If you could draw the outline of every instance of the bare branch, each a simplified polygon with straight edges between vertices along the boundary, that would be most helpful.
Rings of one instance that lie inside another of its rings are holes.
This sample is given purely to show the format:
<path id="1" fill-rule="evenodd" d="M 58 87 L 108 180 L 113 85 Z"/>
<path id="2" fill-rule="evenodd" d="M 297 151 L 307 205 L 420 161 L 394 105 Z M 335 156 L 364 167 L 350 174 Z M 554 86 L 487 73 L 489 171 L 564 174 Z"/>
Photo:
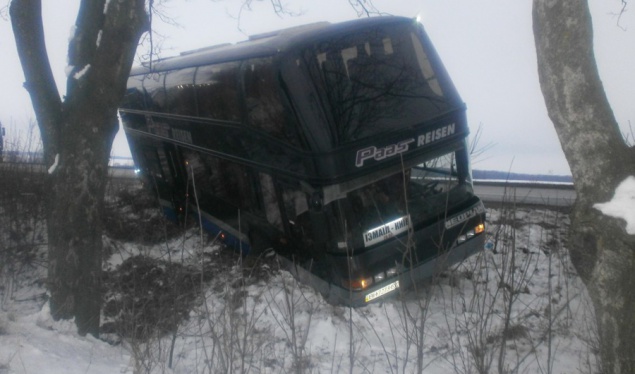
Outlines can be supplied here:
<path id="1" fill-rule="evenodd" d="M 292 17 L 301 15 L 305 12 L 301 11 L 293 11 L 287 4 L 283 4 L 281 0 L 270 0 L 270 2 L 275 13 L 279 16 L 292 16 Z M 254 0 L 248 0 L 250 2 Z"/>
<path id="2" fill-rule="evenodd" d="M 167 0 L 151 0 L 149 4 L 149 8 L 148 13 L 150 13 L 154 16 L 158 17 L 159 20 L 164 23 L 173 26 L 180 26 L 176 20 L 165 13 L 163 5 Z"/>
<path id="3" fill-rule="evenodd" d="M 620 23 L 623 15 L 626 13 L 628 4 L 628 0 L 621 0 L 621 2 L 622 6 L 617 19 L 617 26 L 623 29 L 624 30 L 626 30 L 626 27 L 621 26 Z"/>
<path id="4" fill-rule="evenodd" d="M 619 11 L 615 12 L 609 12 L 608 14 L 616 18 L 616 26 L 625 31 L 626 31 L 626 27 L 622 25 L 622 19 L 628 10 L 628 6 L 629 0 L 620 0 L 621 3 Z"/>
<path id="5" fill-rule="evenodd" d="M 148 0 L 148 7 L 147 11 L 148 17 L 148 32 L 143 34 L 140 39 L 135 58 L 138 64 L 151 65 L 154 60 L 157 59 L 163 50 L 163 45 L 166 39 L 168 39 L 166 35 L 157 32 L 153 26 L 156 21 L 175 27 L 182 27 L 176 20 L 165 13 L 163 5 L 167 0 Z"/>
<path id="6" fill-rule="evenodd" d="M 8 21 L 9 19 L 9 8 L 8 4 L 1 7 L 0 8 L 0 19 L 4 21 Z"/>
<path id="7" fill-rule="evenodd" d="M 281 0 L 269 0 L 273 10 L 275 14 L 282 18 L 282 17 L 286 16 L 295 17 L 304 14 L 304 10 L 293 10 L 289 5 L 285 3 Z M 236 16 L 229 14 L 227 15 L 230 17 L 237 20 L 237 29 L 244 34 L 246 34 L 241 26 L 242 15 L 246 12 L 249 11 L 249 12 L 253 11 L 253 7 L 254 1 L 262 2 L 262 0 L 243 0 L 241 5 L 238 11 L 238 15 Z"/>
<path id="8" fill-rule="evenodd" d="M 364 16 L 369 17 L 373 15 L 379 15 L 384 14 L 378 10 L 375 6 L 372 0 L 349 0 L 349 3 L 353 9 L 357 12 L 358 17 Z"/>

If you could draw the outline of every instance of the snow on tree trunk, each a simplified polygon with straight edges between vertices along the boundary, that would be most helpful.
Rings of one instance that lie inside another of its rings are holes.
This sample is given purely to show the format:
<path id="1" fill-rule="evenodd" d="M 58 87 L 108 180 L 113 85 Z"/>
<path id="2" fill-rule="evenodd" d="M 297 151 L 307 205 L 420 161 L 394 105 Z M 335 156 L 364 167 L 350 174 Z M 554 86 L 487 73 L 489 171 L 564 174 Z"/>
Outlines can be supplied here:
<path id="1" fill-rule="evenodd" d="M 45 47 L 41 11 L 41 0 L 12 0 L 10 7 L 10 13 L 16 44 L 26 80 L 25 85 L 32 100 L 43 142 L 45 160 L 50 167 L 47 213 L 49 244 L 49 265 L 48 284 L 51 295 L 50 302 L 52 315 L 56 319 L 69 319 L 74 317 L 80 334 L 99 334 L 101 295 L 100 283 L 102 259 L 102 215 L 109 156 L 114 136 L 118 128 L 117 107 L 125 91 L 127 79 L 139 39 L 148 26 L 144 0 L 81 0 L 74 34 L 69 43 L 69 71 L 65 101 L 60 100 L 52 74 Z"/>
<path id="2" fill-rule="evenodd" d="M 625 144 L 601 82 L 594 56 L 592 22 L 587 2 L 579 0 L 533 0 L 533 25 L 540 83 L 549 115 L 555 127 L 572 173 L 578 198 L 572 216 L 569 246 L 574 265 L 589 289 L 595 307 L 602 369 L 603 373 L 634 373 L 635 368 L 635 237 L 626 233 L 623 220 L 602 215 L 592 204 L 610 200 L 617 186 L 629 175 L 635 174 L 635 152 Z"/>

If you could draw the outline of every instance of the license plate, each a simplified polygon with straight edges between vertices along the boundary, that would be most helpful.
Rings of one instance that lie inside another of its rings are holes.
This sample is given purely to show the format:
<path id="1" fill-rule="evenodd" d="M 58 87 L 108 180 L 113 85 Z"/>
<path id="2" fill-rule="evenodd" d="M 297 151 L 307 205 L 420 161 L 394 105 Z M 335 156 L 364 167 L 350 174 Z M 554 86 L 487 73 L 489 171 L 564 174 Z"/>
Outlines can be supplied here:
<path id="1" fill-rule="evenodd" d="M 365 298 L 365 302 L 368 302 L 381 296 L 382 296 L 399 288 L 399 282 L 398 280 L 381 288 L 366 295 Z"/>

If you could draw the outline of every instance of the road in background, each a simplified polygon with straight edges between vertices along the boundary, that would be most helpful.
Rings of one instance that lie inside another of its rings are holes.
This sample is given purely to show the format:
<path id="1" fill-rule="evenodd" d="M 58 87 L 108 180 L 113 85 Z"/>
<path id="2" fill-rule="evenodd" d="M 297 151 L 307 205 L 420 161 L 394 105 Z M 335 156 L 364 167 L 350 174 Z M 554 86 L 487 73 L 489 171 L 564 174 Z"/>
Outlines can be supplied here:
<path id="1" fill-rule="evenodd" d="M 545 183 L 514 181 L 492 181 L 476 180 L 474 183 L 475 194 L 481 198 L 486 203 L 500 203 L 504 202 L 531 205 L 540 205 L 564 207 L 573 205 L 576 198 L 576 194 L 572 184 L 552 183 Z"/>

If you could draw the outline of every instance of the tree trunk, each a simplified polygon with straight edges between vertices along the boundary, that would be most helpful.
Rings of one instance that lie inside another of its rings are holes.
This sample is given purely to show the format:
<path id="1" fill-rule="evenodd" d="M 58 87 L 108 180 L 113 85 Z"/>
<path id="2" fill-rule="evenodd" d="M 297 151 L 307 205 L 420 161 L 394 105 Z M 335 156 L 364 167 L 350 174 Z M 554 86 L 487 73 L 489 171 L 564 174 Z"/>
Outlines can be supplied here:
<path id="1" fill-rule="evenodd" d="M 105 9 L 106 0 L 82 0 L 76 24 L 76 31 L 69 43 L 69 59 L 70 71 L 64 103 L 59 98 L 46 53 L 41 13 L 41 0 L 12 0 L 10 14 L 18 51 L 26 79 L 25 85 L 32 99 L 43 142 L 45 160 L 49 165 L 47 217 L 49 253 L 49 270 L 48 279 L 51 313 L 55 320 L 74 318 L 80 334 L 90 333 L 98 337 L 101 305 L 102 233 L 102 215 L 109 157 L 113 139 L 118 129 L 117 107 L 125 91 L 126 83 L 140 36 L 148 26 L 143 0 L 128 0 L 110 1 Z"/>
<path id="2" fill-rule="evenodd" d="M 594 57 L 592 22 L 587 2 L 580 0 L 533 0 L 533 24 L 541 89 L 552 121 L 571 169 L 578 198 L 573 211 L 569 245 L 573 262 L 589 291 L 595 308 L 598 332 L 601 368 L 604 373 L 635 373 L 635 256 L 635 237 L 626 234 L 624 221 L 602 215 L 592 204 L 610 200 L 617 186 L 629 175 L 635 175 L 635 151 L 626 145 L 605 94 Z"/>
<path id="3" fill-rule="evenodd" d="M 80 334 L 90 333 L 98 337 L 101 305 L 102 235 L 102 221 L 103 203 L 107 178 L 109 156 L 113 138 L 118 128 L 117 118 L 113 115 L 109 120 L 102 114 L 90 112 L 91 106 L 87 105 L 81 110 L 76 110 L 71 117 L 67 119 L 63 125 L 76 131 L 66 131 L 61 142 L 57 168 L 50 176 L 52 185 L 48 211 L 49 271 L 48 277 L 50 294 L 50 307 L 52 315 L 55 319 L 66 319 L 74 317 Z"/>

